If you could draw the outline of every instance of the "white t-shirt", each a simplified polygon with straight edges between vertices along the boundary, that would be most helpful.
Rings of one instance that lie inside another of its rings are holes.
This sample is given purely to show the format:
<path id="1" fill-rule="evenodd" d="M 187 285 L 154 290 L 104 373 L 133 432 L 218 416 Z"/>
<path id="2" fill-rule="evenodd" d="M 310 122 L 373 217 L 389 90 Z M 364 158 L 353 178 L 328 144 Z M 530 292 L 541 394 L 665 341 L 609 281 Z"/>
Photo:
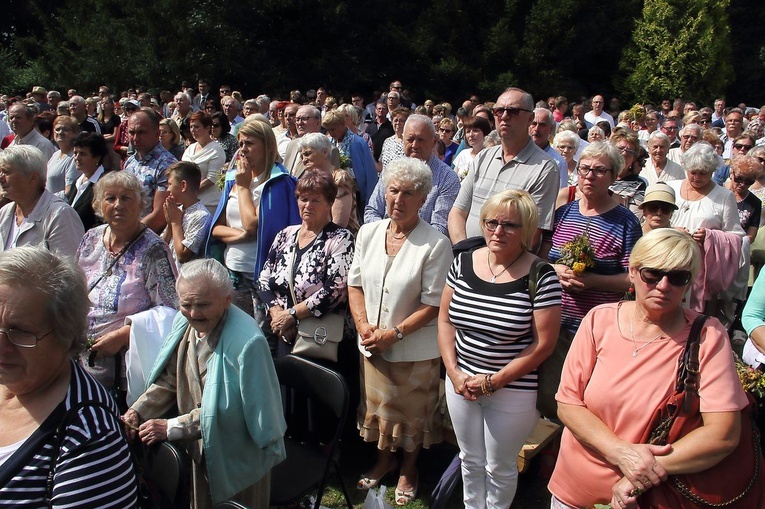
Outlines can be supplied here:
<path id="1" fill-rule="evenodd" d="M 588 129 L 594 126 L 600 121 L 607 121 L 613 129 L 614 125 L 614 120 L 611 115 L 604 111 L 597 117 L 593 112 L 594 111 L 590 111 L 584 114 L 584 118 L 586 125 Z"/>
<path id="2" fill-rule="evenodd" d="M 228 244 L 224 252 L 224 258 L 226 267 L 233 271 L 249 273 L 255 272 L 255 266 L 257 255 L 257 237 L 253 239 L 238 243 Z M 230 192 L 226 207 L 226 222 L 229 227 L 239 229 L 243 229 L 238 200 L 238 186 L 234 185 Z M 253 181 L 250 185 L 250 192 L 255 207 L 259 209 L 259 203 L 263 188 L 263 184 L 258 185 L 257 179 Z"/>

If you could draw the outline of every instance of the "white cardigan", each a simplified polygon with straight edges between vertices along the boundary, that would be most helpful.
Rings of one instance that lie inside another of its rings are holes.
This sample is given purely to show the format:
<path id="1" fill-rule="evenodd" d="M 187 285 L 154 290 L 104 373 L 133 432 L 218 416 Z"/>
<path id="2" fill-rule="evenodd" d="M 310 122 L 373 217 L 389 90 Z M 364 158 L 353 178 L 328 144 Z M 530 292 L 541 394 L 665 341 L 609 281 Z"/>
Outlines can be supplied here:
<path id="1" fill-rule="evenodd" d="M 348 286 L 361 287 L 364 293 L 367 321 L 381 329 L 393 329 L 422 304 L 438 307 L 452 259 L 451 245 L 449 239 L 421 219 L 419 223 L 411 233 L 394 259 L 388 273 L 384 274 L 386 265 L 385 238 L 390 219 L 364 224 L 358 232 L 353 260 L 348 279 Z M 437 320 L 435 319 L 379 354 L 388 362 L 419 361 L 440 357 L 437 341 Z M 361 336 L 358 340 L 359 351 L 368 354 L 361 345 Z"/>

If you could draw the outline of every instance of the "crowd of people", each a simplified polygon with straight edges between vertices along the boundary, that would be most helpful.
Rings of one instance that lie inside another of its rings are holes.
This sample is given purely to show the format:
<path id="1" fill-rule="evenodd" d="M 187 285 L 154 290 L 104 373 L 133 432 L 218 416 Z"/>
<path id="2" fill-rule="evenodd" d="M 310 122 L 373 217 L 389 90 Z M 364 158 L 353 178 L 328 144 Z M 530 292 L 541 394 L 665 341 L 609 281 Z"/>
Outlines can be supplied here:
<path id="1" fill-rule="evenodd" d="M 535 103 L 527 91 L 510 87 L 488 103 L 472 95 L 457 108 L 429 100 L 417 106 L 398 80 L 368 103 L 357 93 L 347 102 L 321 88 L 275 100 L 263 95 L 248 100 L 225 84 L 216 95 L 205 78 L 174 93 L 131 90 L 115 95 L 104 85 L 93 98 L 35 87 L 26 98 L 2 96 L 0 104 L 0 309 L 0 422 L 16 431 L 0 436 L 0 505 L 11 500 L 17 507 L 64 506 L 75 497 L 95 497 L 99 507 L 134 507 L 137 493 L 126 438 L 150 445 L 169 439 L 187 450 L 192 461 L 192 508 L 206 508 L 229 498 L 253 507 L 268 507 L 270 468 L 284 458 L 285 421 L 272 357 L 313 354 L 360 386 L 355 417 L 361 438 L 377 448 L 356 487 L 366 491 L 396 473 L 395 504 L 405 506 L 419 496 L 419 451 L 452 436 L 459 445 L 464 505 L 469 508 L 509 508 L 519 483 L 516 456 L 541 417 L 537 408 L 538 368 L 561 344 L 570 345 L 557 397 L 559 420 L 565 425 L 558 460 L 549 485 L 554 509 L 580 508 L 602 503 L 630 509 L 673 476 L 710 468 L 734 451 L 747 399 L 736 374 L 728 331 L 738 319 L 759 265 L 750 263 L 765 237 L 765 108 L 727 107 L 721 98 L 708 108 L 678 99 L 620 109 L 616 99 L 607 113 L 602 94 L 571 103 L 562 96 Z M 675 388 L 675 370 L 698 315 L 709 315 L 699 335 L 701 429 L 666 446 L 641 443 L 653 411 Z M 765 367 L 765 305 L 745 312 L 753 368 Z M 77 477 L 107 460 L 119 458 L 99 474 L 112 491 Z M 55 475 L 35 482 L 25 467 L 47 461 Z M 53 435 L 62 420 L 72 421 L 63 438 Z"/>

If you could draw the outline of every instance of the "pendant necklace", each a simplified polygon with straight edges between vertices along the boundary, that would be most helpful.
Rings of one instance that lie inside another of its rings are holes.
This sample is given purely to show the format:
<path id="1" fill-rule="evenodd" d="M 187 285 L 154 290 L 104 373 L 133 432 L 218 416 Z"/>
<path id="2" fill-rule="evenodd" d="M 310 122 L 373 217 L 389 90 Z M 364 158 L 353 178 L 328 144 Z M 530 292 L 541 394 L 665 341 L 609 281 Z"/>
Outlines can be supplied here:
<path id="1" fill-rule="evenodd" d="M 524 253 L 523 251 L 510 263 L 506 265 L 504 269 L 498 274 L 494 274 L 491 266 L 490 257 L 491 252 L 487 249 L 487 263 L 489 270 L 492 275 L 489 281 L 491 283 L 495 283 L 496 279 L 509 269 Z"/>
<path id="2" fill-rule="evenodd" d="M 635 358 L 638 356 L 639 351 L 648 346 L 662 337 L 663 333 L 660 333 L 655 337 L 642 346 L 638 347 L 637 344 L 634 333 L 633 323 L 634 321 L 634 313 L 630 320 L 630 334 L 633 345 L 633 350 L 632 357 Z"/>

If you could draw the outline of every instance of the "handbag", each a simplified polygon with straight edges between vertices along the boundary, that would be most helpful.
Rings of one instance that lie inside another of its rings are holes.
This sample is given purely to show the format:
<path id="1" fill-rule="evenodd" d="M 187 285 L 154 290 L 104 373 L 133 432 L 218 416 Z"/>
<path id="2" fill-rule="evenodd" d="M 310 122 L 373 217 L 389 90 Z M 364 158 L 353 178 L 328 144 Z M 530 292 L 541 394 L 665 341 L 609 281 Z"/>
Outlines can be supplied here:
<path id="1" fill-rule="evenodd" d="M 299 321 L 296 336 L 291 353 L 303 357 L 311 359 L 322 359 L 337 362 L 339 344 L 343 337 L 345 321 L 345 313 L 341 314 L 327 312 L 320 318 L 312 316 Z M 295 256 L 293 252 L 293 257 L 288 269 L 288 284 L 293 305 L 299 302 L 295 296 L 293 274 L 292 270 Z M 297 247 L 297 232 L 294 240 Z"/>
<path id="2" fill-rule="evenodd" d="M 549 419 L 557 419 L 557 403 L 555 396 L 560 384 L 562 369 L 573 338 L 573 334 L 561 326 L 555 348 L 551 355 L 542 362 L 537 368 L 538 376 L 537 401 L 536 406 L 541 415 Z M 529 275 L 528 291 L 530 300 L 533 305 L 540 268 L 547 262 L 537 258 L 531 265 Z"/>
<path id="3" fill-rule="evenodd" d="M 666 481 L 648 491 L 639 497 L 638 505 L 642 509 L 698 509 L 712 507 L 747 509 L 759 508 L 763 492 L 762 463 L 759 434 L 753 419 L 753 398 L 749 395 L 749 404 L 741 412 L 741 434 L 737 448 L 717 464 L 702 472 L 670 476 Z M 700 334 L 707 317 L 701 314 L 693 323 L 684 351 L 679 360 L 675 391 L 655 412 L 640 442 L 661 445 L 675 442 L 688 433 L 702 425 L 698 391 Z"/>

